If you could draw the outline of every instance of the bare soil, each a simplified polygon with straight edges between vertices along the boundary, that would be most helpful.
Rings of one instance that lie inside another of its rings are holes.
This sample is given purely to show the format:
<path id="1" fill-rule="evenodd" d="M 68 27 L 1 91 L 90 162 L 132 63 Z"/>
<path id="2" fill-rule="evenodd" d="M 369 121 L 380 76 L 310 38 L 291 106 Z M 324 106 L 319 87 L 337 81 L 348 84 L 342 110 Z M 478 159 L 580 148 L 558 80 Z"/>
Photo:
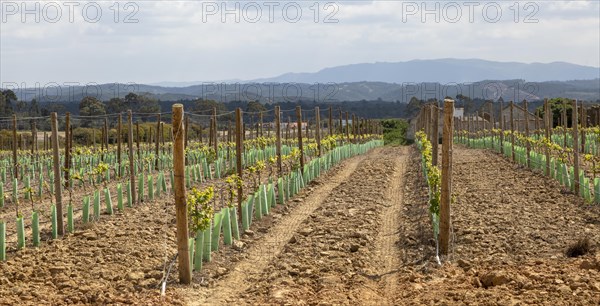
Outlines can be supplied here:
<path id="1" fill-rule="evenodd" d="M 0 305 L 121 304 L 156 305 L 449 305 L 600 305 L 600 207 L 587 205 L 578 196 L 563 192 L 557 184 L 540 175 L 515 165 L 495 153 L 455 146 L 452 216 L 451 254 L 441 257 L 442 265 L 438 265 L 427 201 L 427 190 L 420 168 L 420 157 L 415 148 L 404 147 L 378 148 L 365 155 L 349 159 L 319 178 L 285 205 L 277 205 L 267 217 L 253 223 L 251 229 L 233 246 L 222 247 L 194 278 L 192 286 L 177 285 L 175 266 L 169 279 L 166 297 L 160 297 L 158 285 L 175 252 L 174 207 L 166 198 L 108 217 L 64 239 L 49 241 L 39 248 L 28 248 L 10 256 L 7 262 L 0 263 Z M 592 251 L 572 259 L 565 255 L 567 248 L 586 236 L 590 242 Z"/>

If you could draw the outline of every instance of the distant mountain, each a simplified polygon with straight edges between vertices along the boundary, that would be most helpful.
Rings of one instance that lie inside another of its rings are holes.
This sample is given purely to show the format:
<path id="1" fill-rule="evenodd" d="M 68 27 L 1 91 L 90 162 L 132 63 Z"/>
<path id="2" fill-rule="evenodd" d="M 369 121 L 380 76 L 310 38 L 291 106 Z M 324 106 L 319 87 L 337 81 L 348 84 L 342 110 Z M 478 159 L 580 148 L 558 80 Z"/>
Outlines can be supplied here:
<path id="1" fill-rule="evenodd" d="M 596 67 L 583 66 L 564 62 L 538 63 L 499 62 L 476 59 L 436 59 L 432 60 L 415 60 L 404 62 L 384 62 L 355 64 L 326 68 L 314 73 L 288 73 L 275 77 L 252 80 L 256 82 L 293 82 L 297 83 L 356 82 L 416 83 L 426 82 L 451 83 L 476 82 L 482 80 L 499 80 L 522 79 L 530 82 L 561 81 L 591 79 L 600 78 L 600 68 Z"/>
<path id="2" fill-rule="evenodd" d="M 378 82 L 358 82 L 315 84 L 297 83 L 239 83 L 227 84 L 210 83 L 185 87 L 166 87 L 143 85 L 103 84 L 93 90 L 87 89 L 87 93 L 91 93 L 104 102 L 116 97 L 124 98 L 129 92 L 146 95 L 162 101 L 173 101 L 192 100 L 200 98 L 211 99 L 224 102 L 257 100 L 263 103 L 269 103 L 300 100 L 324 102 L 363 101 L 386 101 L 406 103 L 414 96 L 420 99 L 454 97 L 458 94 L 476 98 L 497 100 L 500 96 L 506 101 L 538 100 L 543 98 L 562 97 L 592 101 L 600 100 L 600 78 L 590 80 L 535 82 L 527 82 L 523 80 L 489 80 L 451 85 L 430 82 L 401 84 Z M 18 99 L 29 101 L 34 98 L 41 102 L 79 102 L 86 94 L 86 87 L 74 87 L 67 90 L 63 88 L 62 93 L 70 95 L 59 97 L 53 95 L 45 96 L 34 89 L 16 90 Z"/>

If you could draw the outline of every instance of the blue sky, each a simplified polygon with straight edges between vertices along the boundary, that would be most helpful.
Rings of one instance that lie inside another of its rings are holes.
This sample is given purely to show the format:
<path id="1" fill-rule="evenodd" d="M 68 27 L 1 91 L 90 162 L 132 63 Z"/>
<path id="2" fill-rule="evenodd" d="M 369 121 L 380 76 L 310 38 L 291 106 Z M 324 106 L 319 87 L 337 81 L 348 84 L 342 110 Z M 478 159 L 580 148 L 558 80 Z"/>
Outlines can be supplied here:
<path id="1" fill-rule="evenodd" d="M 26 83 L 28 87 L 36 83 L 99 83 L 128 82 L 137 83 L 207 81 L 269 77 L 289 72 L 313 72 L 326 67 L 363 62 L 388 62 L 442 58 L 478 58 L 497 61 L 540 62 L 562 61 L 596 67 L 600 67 L 600 1 L 524 1 L 520 2 L 508 1 L 321 1 L 316 5 L 314 1 L 279 2 L 223 1 L 206 2 L 194 1 L 171 2 L 161 1 L 110 1 L 80 2 L 71 8 L 58 1 L 30 1 L 26 3 L 31 13 L 24 16 L 20 1 L 2 1 L 0 11 L 0 82 Z"/>

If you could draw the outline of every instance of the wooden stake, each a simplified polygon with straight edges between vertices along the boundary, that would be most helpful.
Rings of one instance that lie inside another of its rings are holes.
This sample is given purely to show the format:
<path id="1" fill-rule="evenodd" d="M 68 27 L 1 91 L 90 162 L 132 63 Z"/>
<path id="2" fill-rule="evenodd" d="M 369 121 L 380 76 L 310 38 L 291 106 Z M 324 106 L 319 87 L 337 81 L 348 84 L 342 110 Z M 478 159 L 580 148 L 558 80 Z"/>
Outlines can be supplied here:
<path id="1" fill-rule="evenodd" d="M 122 145 L 122 137 L 121 133 L 122 129 L 122 114 L 120 113 L 118 114 L 117 131 L 117 159 L 118 167 L 117 169 L 118 177 L 120 177 L 124 174 L 120 172 L 121 170 L 122 159 L 121 154 L 122 148 L 121 143 Z M 136 185 L 131 185 L 134 186 Z"/>
<path id="2" fill-rule="evenodd" d="M 155 146 L 155 170 L 159 171 L 158 170 L 159 168 L 159 153 L 160 143 L 161 133 L 160 128 L 161 124 L 161 116 L 160 112 L 157 116 L 156 134 L 155 141 L 156 141 Z"/>
<path id="3" fill-rule="evenodd" d="M 56 205 L 57 219 L 57 232 L 61 237 L 64 233 L 63 215 L 62 202 L 62 194 L 61 177 L 60 168 L 61 168 L 59 156 L 58 128 L 57 113 L 52 111 L 51 116 L 52 141 L 53 153 L 54 182 L 55 189 L 54 187 Z"/>
<path id="4" fill-rule="evenodd" d="M 439 124 L 438 120 L 439 116 L 439 110 L 437 106 L 436 105 L 432 105 L 431 107 L 432 113 L 431 115 L 433 120 L 432 121 L 432 128 L 433 126 L 431 138 L 432 146 L 432 165 L 437 167 L 438 163 L 438 156 L 439 134 L 439 130 L 438 124 Z M 453 136 L 448 136 L 451 137 Z"/>
<path id="5" fill-rule="evenodd" d="M 189 115 L 186 115 L 185 118 L 185 140 L 184 145 L 187 150 L 188 144 L 189 126 Z"/>
<path id="6" fill-rule="evenodd" d="M 280 110 L 280 106 L 275 106 L 275 124 L 276 144 L 277 164 L 279 176 L 283 176 L 282 162 L 281 153 L 281 129 L 280 114 L 281 116 Z"/>
<path id="7" fill-rule="evenodd" d="M 213 107 L 213 147 L 215 154 L 215 159 L 219 158 L 218 157 L 218 142 L 217 138 L 218 134 L 217 129 L 217 112 L 216 107 Z"/>
<path id="8" fill-rule="evenodd" d="M 529 118 L 528 105 L 527 100 L 524 100 L 523 103 L 524 112 L 525 128 L 525 135 L 526 139 L 528 139 L 530 135 L 529 124 Z M 529 141 L 526 140 L 526 164 L 528 168 L 531 168 L 531 164 L 530 155 L 531 149 Z"/>
<path id="9" fill-rule="evenodd" d="M 550 131 L 552 116 L 549 105 L 548 100 L 549 99 L 544 99 L 544 110 L 545 118 L 544 116 L 545 122 L 545 138 L 549 140 L 550 142 Z M 546 166 L 546 170 L 545 172 L 546 176 L 550 176 L 550 170 L 551 162 L 550 151 L 549 146 L 545 146 Z"/>
<path id="10" fill-rule="evenodd" d="M 173 155 L 174 169 L 174 196 L 176 208 L 177 241 L 178 249 L 178 267 L 180 284 L 190 284 L 192 280 L 188 240 L 189 236 L 188 231 L 188 219 L 185 190 L 185 150 L 184 145 L 185 131 L 183 121 L 183 104 L 174 104 L 172 108 L 173 118 L 173 125 L 175 138 Z"/>
<path id="11" fill-rule="evenodd" d="M 514 162 L 516 157 L 514 149 L 515 143 L 515 137 L 514 132 L 515 134 L 514 125 L 514 105 L 513 101 L 510 101 L 510 116 L 509 121 L 510 119 L 511 138 L 512 157 L 512 161 Z"/>
<path id="12" fill-rule="evenodd" d="M 17 123 L 16 114 L 13 114 L 13 139 L 12 143 L 13 155 L 13 176 L 16 180 L 18 177 L 18 170 L 17 149 Z"/>
<path id="13" fill-rule="evenodd" d="M 68 189 L 70 188 L 69 179 L 69 162 L 71 157 L 70 154 L 69 140 L 70 126 L 70 113 L 66 111 L 65 126 L 65 150 L 64 171 L 64 186 Z"/>
<path id="14" fill-rule="evenodd" d="M 297 124 L 298 124 L 297 128 L 298 134 L 298 140 L 300 155 L 300 171 L 304 171 L 304 156 L 302 138 L 302 113 L 301 106 L 297 106 L 296 108 Z"/>
<path id="15" fill-rule="evenodd" d="M 133 132 L 132 111 L 128 110 L 128 145 L 129 153 L 128 151 L 129 161 L 130 187 L 132 203 L 138 204 L 137 200 L 136 191 L 136 185 L 134 164 L 133 149 Z M 138 131 L 137 136 L 138 156 L 139 154 L 139 125 L 140 124 L 136 123 Z"/>
<path id="16" fill-rule="evenodd" d="M 332 108 L 330 105 L 329 110 L 329 126 L 328 124 L 329 130 L 329 136 L 332 136 L 334 132 L 333 131 L 333 121 Z"/>
<path id="17" fill-rule="evenodd" d="M 319 158 L 321 155 L 321 136 L 320 113 L 319 106 L 315 107 L 316 121 L 316 132 L 315 136 L 317 144 L 318 154 Z"/>
<path id="18" fill-rule="evenodd" d="M 453 143 L 452 139 L 453 131 L 453 123 L 454 101 L 449 99 L 444 99 L 444 121 L 443 132 L 442 155 L 442 179 L 440 205 L 440 234 L 439 238 L 441 254 L 447 255 L 449 248 L 451 216 L 450 206 L 452 190 L 452 150 Z"/>
<path id="19" fill-rule="evenodd" d="M 579 179 L 579 153 L 578 146 L 579 146 L 578 111 L 577 100 L 573 100 L 572 105 L 573 109 L 572 114 L 573 142 L 574 164 L 574 186 L 573 190 L 577 195 L 579 192 L 580 184 L 582 184 Z"/>
<path id="20" fill-rule="evenodd" d="M 243 122 L 242 113 L 240 108 L 236 108 L 236 162 L 237 174 L 241 180 L 242 179 L 243 173 L 242 163 L 243 141 Z M 238 207 L 238 216 L 239 220 L 242 220 L 242 209 L 243 193 L 243 189 L 242 185 L 238 185 L 237 195 Z"/>

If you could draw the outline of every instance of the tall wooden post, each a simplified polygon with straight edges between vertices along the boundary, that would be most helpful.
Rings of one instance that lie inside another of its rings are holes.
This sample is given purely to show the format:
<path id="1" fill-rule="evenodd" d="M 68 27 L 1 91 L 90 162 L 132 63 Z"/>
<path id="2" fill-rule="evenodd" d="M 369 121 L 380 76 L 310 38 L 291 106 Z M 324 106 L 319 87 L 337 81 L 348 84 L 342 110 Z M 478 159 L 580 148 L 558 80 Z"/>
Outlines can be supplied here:
<path id="1" fill-rule="evenodd" d="M 528 105 L 527 100 L 524 100 L 523 102 L 525 126 L 526 147 L 526 164 L 528 168 L 531 168 L 530 154 L 531 148 L 528 139 L 530 135 L 529 122 L 529 118 Z"/>
<path id="2" fill-rule="evenodd" d="M 141 158 L 140 141 L 140 132 L 139 121 L 136 121 L 136 141 L 137 155 L 139 161 Z M 131 111 L 132 110 L 127 111 L 130 113 Z"/>
<path id="3" fill-rule="evenodd" d="M 339 110 L 339 135 L 340 133 L 342 137 L 343 135 L 343 114 L 341 108 Z"/>
<path id="4" fill-rule="evenodd" d="M 62 196 L 61 179 L 62 177 L 60 171 L 61 166 L 59 156 L 58 128 L 57 113 L 53 112 L 51 115 L 51 122 L 52 136 L 53 157 L 54 179 L 54 186 L 57 217 L 57 232 L 61 237 L 64 233 L 63 215 L 62 202 Z"/>
<path id="5" fill-rule="evenodd" d="M 315 137 L 317 144 L 318 156 L 320 157 L 322 153 L 321 148 L 321 131 L 320 116 L 320 112 L 319 107 L 315 107 L 316 120 L 316 124 Z"/>
<path id="6" fill-rule="evenodd" d="M 160 112 L 157 116 L 156 134 L 155 139 L 155 170 L 159 170 L 159 154 L 160 142 L 161 134 L 160 130 L 161 124 L 161 116 Z"/>
<path id="7" fill-rule="evenodd" d="M 505 127 L 504 125 L 503 106 L 503 102 L 501 99 L 499 102 L 500 111 L 499 116 L 499 123 L 500 135 L 499 139 L 500 149 L 501 152 L 504 152 L 503 148 L 504 136 L 504 131 Z"/>
<path id="8" fill-rule="evenodd" d="M 217 112 L 216 107 L 213 107 L 213 147 L 215 154 L 215 158 L 218 158 L 218 142 L 217 138 L 218 134 L 217 129 Z"/>
<path id="9" fill-rule="evenodd" d="M 577 100 L 573 100 L 572 105 L 573 110 L 572 113 L 572 124 L 573 142 L 574 164 L 574 187 L 573 191 L 577 194 L 579 193 L 580 184 L 582 184 L 579 179 L 579 152 L 578 148 L 579 144 L 578 111 Z"/>
<path id="10" fill-rule="evenodd" d="M 134 162 L 133 153 L 133 132 L 132 111 L 128 109 L 127 115 L 128 113 L 128 149 L 129 165 L 130 185 L 131 197 L 132 203 L 136 203 L 136 186 L 134 166 L 135 166 Z M 139 153 L 139 132 L 138 134 L 138 155 Z"/>
<path id="11" fill-rule="evenodd" d="M 585 129 L 587 126 L 587 118 L 584 104 L 582 103 L 581 102 L 580 111 L 581 113 L 579 117 L 580 118 L 581 126 L 581 152 L 585 154 L 585 148 L 586 140 L 585 133 Z"/>
<path id="12" fill-rule="evenodd" d="M 66 113 L 65 124 L 65 150 L 64 171 L 64 185 L 66 188 L 70 188 L 69 179 L 69 166 L 70 168 L 69 162 L 71 157 L 70 154 L 69 139 L 70 139 L 69 135 L 70 131 L 70 113 L 68 112 Z"/>
<path id="13" fill-rule="evenodd" d="M 185 138 L 184 145 L 187 150 L 188 145 L 189 129 L 189 115 L 186 115 L 185 118 Z"/>
<path id="14" fill-rule="evenodd" d="M 450 99 L 444 99 L 444 121 L 443 132 L 442 155 L 442 179 L 440 205 L 440 234 L 439 238 L 441 254 L 448 254 L 450 235 L 450 226 L 451 222 L 450 217 L 451 215 L 450 206 L 452 190 L 452 149 L 453 143 L 452 139 L 453 131 L 453 123 L 454 101 Z"/>
<path id="15" fill-rule="evenodd" d="M 346 112 L 346 131 L 347 141 L 350 142 L 350 136 L 349 131 L 350 127 L 349 120 L 349 114 L 350 113 Z"/>
<path id="16" fill-rule="evenodd" d="M 511 143 L 512 159 L 513 163 L 515 161 L 516 157 L 514 149 L 515 143 L 515 137 L 514 132 L 515 134 L 514 123 L 514 105 L 513 101 L 510 101 L 510 116 L 509 121 L 510 119 L 511 138 Z"/>
<path id="17" fill-rule="evenodd" d="M 240 108 L 236 108 L 236 164 L 237 174 L 241 180 L 243 173 L 242 163 L 243 141 L 243 122 L 242 113 Z M 239 220 L 242 220 L 242 209 L 243 193 L 242 184 L 240 184 L 237 191 L 238 211 L 238 216 Z"/>
<path id="18" fill-rule="evenodd" d="M 121 155 L 122 147 L 121 145 L 122 141 L 122 134 L 121 136 L 122 128 L 122 114 L 120 113 L 118 114 L 117 131 L 117 159 L 118 167 L 117 172 L 119 177 L 123 175 L 124 174 L 120 172 L 121 170 L 122 159 Z"/>
<path id="19" fill-rule="evenodd" d="M 282 163 L 281 152 L 281 129 L 280 106 L 275 106 L 275 121 L 276 147 L 277 163 L 279 177 L 283 175 Z"/>
<path id="20" fill-rule="evenodd" d="M 13 114 L 13 139 L 12 143 L 13 155 L 13 176 L 15 179 L 18 178 L 18 170 L 17 149 L 17 123 L 16 114 Z"/>
<path id="21" fill-rule="evenodd" d="M 568 123 L 567 125 L 568 118 L 567 120 L 566 102 L 564 98 L 563 100 L 563 108 L 562 112 L 563 120 L 563 147 L 566 148 L 567 146 L 567 129 Z"/>
<path id="22" fill-rule="evenodd" d="M 544 99 L 544 104 L 545 134 L 545 138 L 549 140 L 550 142 L 550 129 L 552 117 L 549 106 L 548 99 Z M 545 172 L 546 176 L 550 176 L 550 170 L 551 162 L 550 151 L 549 146 L 545 146 L 546 165 L 546 169 Z"/>
<path id="23" fill-rule="evenodd" d="M 432 121 L 432 133 L 431 137 L 432 147 L 432 165 L 437 167 L 438 163 L 438 156 L 439 134 L 438 126 L 439 122 L 439 110 L 437 106 L 432 104 L 431 109 L 432 113 L 431 115 L 433 120 Z"/>
<path id="24" fill-rule="evenodd" d="M 332 108 L 330 105 L 329 110 L 329 125 L 328 123 L 329 131 L 329 136 L 332 136 L 334 132 L 333 131 L 333 121 Z"/>
<path id="25" fill-rule="evenodd" d="M 300 171 L 304 171 L 304 155 L 302 137 L 302 113 L 301 106 L 297 106 L 296 108 L 297 124 L 298 138 L 298 142 L 300 154 Z"/>
<path id="26" fill-rule="evenodd" d="M 190 284 L 192 279 L 189 253 L 188 236 L 188 219 L 185 190 L 185 150 L 184 146 L 185 130 L 183 122 L 183 104 L 174 104 L 172 108 L 174 135 L 175 135 L 173 155 L 174 171 L 174 197 L 176 208 L 176 215 L 178 262 L 179 279 L 181 284 Z"/>

